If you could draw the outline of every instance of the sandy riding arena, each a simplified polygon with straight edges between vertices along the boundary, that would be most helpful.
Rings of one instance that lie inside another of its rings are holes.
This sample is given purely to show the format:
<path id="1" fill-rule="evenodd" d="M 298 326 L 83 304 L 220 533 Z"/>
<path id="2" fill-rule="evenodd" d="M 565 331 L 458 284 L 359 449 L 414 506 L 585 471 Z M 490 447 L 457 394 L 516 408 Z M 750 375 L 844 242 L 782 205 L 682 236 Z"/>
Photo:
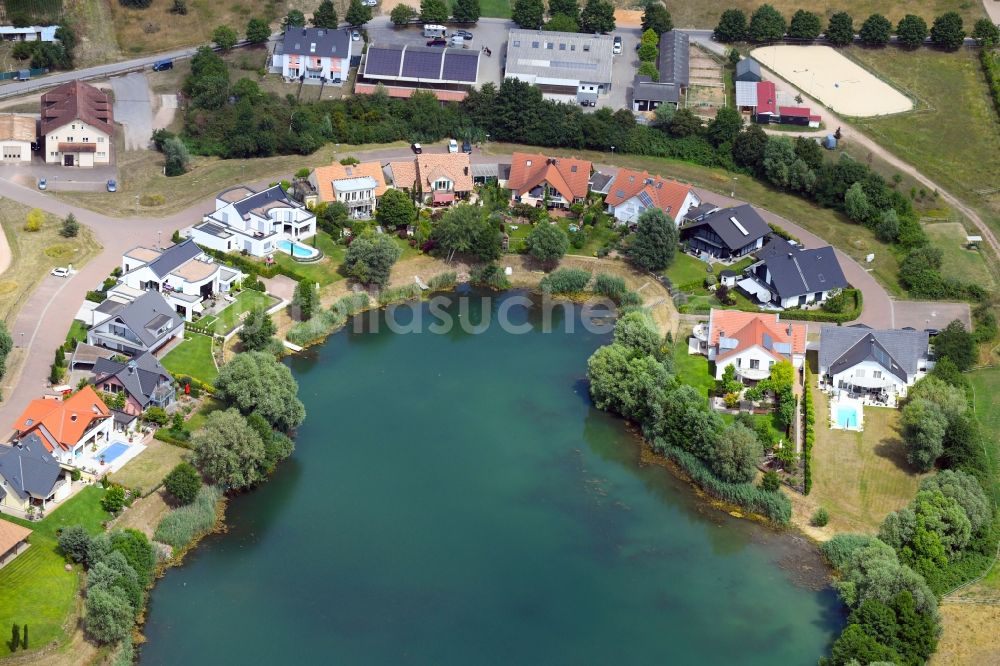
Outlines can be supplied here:
<path id="1" fill-rule="evenodd" d="M 904 112 L 913 108 L 911 100 L 829 46 L 807 46 L 779 45 L 755 49 L 751 54 L 761 65 L 772 70 L 807 94 L 819 100 L 836 112 L 850 116 L 866 117 Z"/>

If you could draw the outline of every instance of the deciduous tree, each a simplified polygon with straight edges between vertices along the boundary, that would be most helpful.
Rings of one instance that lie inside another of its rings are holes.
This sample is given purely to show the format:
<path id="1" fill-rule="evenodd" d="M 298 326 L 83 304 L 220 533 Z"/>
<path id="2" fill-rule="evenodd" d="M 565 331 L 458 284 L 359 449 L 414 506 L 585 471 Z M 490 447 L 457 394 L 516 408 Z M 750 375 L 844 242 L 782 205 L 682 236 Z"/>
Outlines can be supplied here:
<path id="1" fill-rule="evenodd" d="M 943 451 L 943 443 L 948 423 L 946 417 L 938 405 L 926 399 L 912 400 L 903 408 L 900 421 L 909 462 L 921 472 L 930 470 Z"/>
<path id="2" fill-rule="evenodd" d="M 955 50 L 962 46 L 966 34 L 964 30 L 963 22 L 961 17 L 957 12 L 951 11 L 944 14 L 936 18 L 930 31 L 931 41 L 938 47 L 949 50 Z"/>
<path id="3" fill-rule="evenodd" d="M 649 271 L 660 271 L 669 267 L 674 260 L 678 243 L 678 231 L 673 221 L 663 210 L 656 208 L 646 209 L 639 217 L 636 231 L 630 240 L 627 252 L 630 261 L 641 269 Z"/>
<path id="4" fill-rule="evenodd" d="M 968 370 L 976 360 L 976 350 L 974 337 L 966 330 L 964 325 L 958 320 L 954 320 L 933 339 L 933 346 L 938 359 L 949 359 L 959 371 Z"/>
<path id="5" fill-rule="evenodd" d="M 896 29 L 897 38 L 899 45 L 908 48 L 915 48 L 923 44 L 928 35 L 928 26 L 922 17 L 909 14 L 900 19 Z"/>
<path id="6" fill-rule="evenodd" d="M 297 427 L 305 418 L 304 406 L 297 396 L 298 386 L 288 367 L 276 360 L 272 355 L 262 352 L 240 353 L 221 368 L 215 384 L 219 398 L 245 414 L 256 412 L 262 416 L 277 430 L 287 432 Z"/>
<path id="7" fill-rule="evenodd" d="M 534 225 L 524 241 L 530 256 L 541 263 L 552 265 L 558 262 L 565 254 L 569 246 L 568 236 L 558 225 L 552 224 L 545 219 Z"/>
<path id="8" fill-rule="evenodd" d="M 771 4 L 763 4 L 754 11 L 751 17 L 748 34 L 751 41 L 758 42 L 771 42 L 781 39 L 786 33 L 786 22 L 783 16 Z"/>
<path id="9" fill-rule="evenodd" d="M 299 27 L 305 27 L 306 21 L 306 17 L 300 10 L 292 9 L 287 14 L 283 20 L 282 24 L 284 29 Z"/>
<path id="10" fill-rule="evenodd" d="M 231 50 L 238 43 L 238 37 L 235 31 L 230 26 L 223 25 L 215 28 L 212 34 L 212 40 L 222 51 L 227 52 Z"/>
<path id="11" fill-rule="evenodd" d="M 512 11 L 512 20 L 518 27 L 526 29 L 537 29 L 541 27 L 544 19 L 545 10 L 542 0 L 514 0 Z"/>
<path id="12" fill-rule="evenodd" d="M 481 15 L 481 11 L 480 0 L 456 0 L 452 13 L 455 20 L 464 23 L 476 23 L 479 19 Z"/>
<path id="13" fill-rule="evenodd" d="M 372 10 L 369 6 L 362 4 L 361 0 L 351 0 L 346 13 L 345 18 L 348 25 L 359 27 L 363 26 L 372 19 Z M 443 0 L 425 0 L 429 3 L 444 4 Z M 445 15 L 442 21 L 447 20 L 448 14 L 447 8 L 445 4 Z M 423 11 L 423 1 L 421 7 Z"/>
<path id="14" fill-rule="evenodd" d="M 588 33 L 605 34 L 615 31 L 614 7 L 609 0 L 587 0 L 587 1 L 581 13 L 580 23 L 582 32 Z"/>
<path id="15" fill-rule="evenodd" d="M 746 14 L 741 9 L 725 9 L 721 15 L 718 23 L 714 31 L 714 38 L 718 41 L 725 43 L 730 43 L 743 41 L 747 39 L 748 35 L 748 27 Z"/>
<path id="16" fill-rule="evenodd" d="M 761 445 L 756 435 L 753 431 L 738 423 L 734 423 L 724 430 L 718 439 L 715 452 L 707 461 L 716 475 L 722 480 L 731 483 L 749 483 L 756 477 L 756 465 L 761 456 Z"/>
<path id="17" fill-rule="evenodd" d="M 320 28 L 325 28 L 334 29 L 338 27 L 339 19 L 335 8 L 333 4 L 332 0 L 322 0 L 318 7 L 313 15 L 312 22 L 313 26 Z"/>
<path id="18" fill-rule="evenodd" d="M 244 351 L 261 351 L 268 348 L 277 330 L 275 325 L 269 314 L 263 308 L 253 308 L 246 316 L 238 334 Z"/>
<path id="19" fill-rule="evenodd" d="M 889 42 L 892 31 L 892 24 L 886 17 L 877 13 L 868 17 L 863 24 L 859 32 L 859 37 L 862 43 L 868 46 L 884 46 Z"/>
<path id="20" fill-rule="evenodd" d="M 658 35 L 669 31 L 674 28 L 671 15 L 666 6 L 660 2 L 655 0 L 647 3 L 642 18 L 641 26 L 643 31 L 652 30 Z"/>
<path id="21" fill-rule="evenodd" d="M 251 487 L 264 479 L 262 471 L 265 455 L 264 446 L 258 433 L 252 429 L 236 408 L 211 412 L 203 427 L 194 433 L 191 440 L 194 464 L 213 482 L 232 491 Z"/>
<path id="22" fill-rule="evenodd" d="M 265 43 L 269 40 L 271 32 L 270 27 L 266 21 L 260 18 L 255 17 L 248 20 L 246 31 L 246 40 L 252 44 L 261 44 Z"/>
<path id="23" fill-rule="evenodd" d="M 405 25 L 407 24 L 418 16 L 417 10 L 410 6 L 404 3 L 399 3 L 390 11 L 390 19 L 393 24 L 399 26 Z"/>
<path id="24" fill-rule="evenodd" d="M 420 7 L 420 14 L 421 20 L 425 23 L 429 23 L 438 24 L 446 22 L 449 18 L 450 10 L 445 0 L 421 0 Z"/>
<path id="25" fill-rule="evenodd" d="M 718 147 L 725 143 L 733 141 L 739 133 L 742 127 L 743 123 L 742 117 L 736 109 L 729 107 L 722 107 L 717 110 L 716 117 L 708 124 L 706 134 L 713 144 Z"/>
<path id="26" fill-rule="evenodd" d="M 414 221 L 416 214 L 416 209 L 409 195 L 402 190 L 390 188 L 382 195 L 375 213 L 375 218 L 379 225 L 388 230 L 394 230 L 407 226 Z"/>
<path id="27" fill-rule="evenodd" d="M 819 16 L 812 12 L 801 9 L 796 11 L 791 20 L 789 25 L 788 36 L 794 38 L 799 39 L 814 40 L 819 36 L 822 30 L 821 22 Z"/>
<path id="28" fill-rule="evenodd" d="M 181 462 L 172 469 L 164 479 L 164 486 L 168 493 L 176 499 L 180 504 L 190 504 L 195 498 L 202 485 L 201 477 L 194 466 L 186 462 Z"/>
<path id="29" fill-rule="evenodd" d="M 834 46 L 845 46 L 853 42 L 854 34 L 853 20 L 851 16 L 845 12 L 838 12 L 831 15 L 825 34 L 827 41 Z"/>
<path id="30" fill-rule="evenodd" d="M 87 633 L 95 640 L 104 644 L 115 643 L 128 636 L 134 626 L 135 618 L 135 612 L 128 600 L 124 591 L 115 587 L 105 587 L 101 586 L 88 590 L 85 605 L 85 624 Z"/>
<path id="31" fill-rule="evenodd" d="M 388 284 L 392 267 L 398 259 L 402 251 L 392 238 L 384 234 L 378 234 L 368 233 L 353 240 L 346 253 L 344 263 L 344 270 L 346 274 L 363 284 L 384 287 Z"/>

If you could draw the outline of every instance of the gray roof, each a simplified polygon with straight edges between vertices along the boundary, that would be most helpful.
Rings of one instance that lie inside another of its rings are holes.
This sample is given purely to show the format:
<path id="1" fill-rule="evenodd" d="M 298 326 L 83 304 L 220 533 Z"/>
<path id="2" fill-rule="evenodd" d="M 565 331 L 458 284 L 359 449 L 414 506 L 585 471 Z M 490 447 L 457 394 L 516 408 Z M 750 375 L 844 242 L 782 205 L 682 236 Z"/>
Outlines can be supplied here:
<path id="1" fill-rule="evenodd" d="M 363 74 L 363 78 L 428 82 L 438 81 L 469 84 L 476 84 L 481 51 L 477 49 L 447 48 L 397 44 L 378 45 L 370 44 L 366 53 Z"/>
<path id="2" fill-rule="evenodd" d="M 612 35 L 603 35 L 511 29 L 508 36 L 506 56 L 505 75 L 509 77 L 571 80 L 610 84 L 612 79 L 613 39 Z"/>
<path id="3" fill-rule="evenodd" d="M 345 29 L 305 28 L 293 28 L 285 31 L 282 43 L 282 53 L 287 54 L 323 57 L 348 57 L 351 43 L 350 31 Z"/>
<path id="4" fill-rule="evenodd" d="M 136 415 L 128 414 L 128 413 L 112 409 L 110 409 L 114 423 L 122 425 L 128 425 L 134 421 L 139 417 Z"/>
<path id="5" fill-rule="evenodd" d="M 736 68 L 735 81 L 752 81 L 757 82 L 762 80 L 760 65 L 754 58 L 743 58 L 737 63 Z"/>
<path id="6" fill-rule="evenodd" d="M 194 227 L 194 228 L 204 233 L 223 239 L 229 238 L 233 235 L 225 227 L 217 223 L 209 221 L 206 221 Z"/>
<path id="7" fill-rule="evenodd" d="M 470 168 L 472 177 L 485 178 L 498 178 L 499 174 L 499 168 L 497 163 L 492 163 L 490 164 L 472 164 Z"/>
<path id="8" fill-rule="evenodd" d="M 18 445 L 0 445 L 0 476 L 6 481 L 6 485 L 16 493 L 20 498 L 25 499 L 30 495 L 37 497 L 48 497 L 61 476 L 60 465 L 44 446 L 37 433 L 32 432 L 20 438 Z"/>
<path id="9" fill-rule="evenodd" d="M 147 348 L 152 346 L 161 339 L 163 335 L 157 335 L 156 330 L 172 320 L 173 324 L 169 330 L 174 331 L 183 321 L 178 313 L 170 306 L 159 292 L 150 289 L 134 301 L 124 306 L 113 316 L 118 319 L 134 333 Z"/>
<path id="10" fill-rule="evenodd" d="M 769 272 L 772 284 L 780 297 L 787 298 L 809 293 L 844 288 L 849 286 L 832 247 L 828 246 L 809 250 L 797 248 L 781 237 L 773 237 L 757 254 L 758 259 L 764 261 Z"/>
<path id="11" fill-rule="evenodd" d="M 281 203 L 294 208 L 303 208 L 302 204 L 290 198 L 280 184 L 268 188 L 260 192 L 255 193 L 233 203 L 235 208 L 241 217 L 246 218 L 249 212 L 273 202 Z"/>
<path id="12" fill-rule="evenodd" d="M 592 175 L 590 181 L 590 187 L 591 191 L 603 194 L 607 194 L 609 190 L 610 184 L 614 181 L 614 176 L 595 171 Z"/>
<path id="13" fill-rule="evenodd" d="M 633 101 L 643 100 L 652 101 L 678 103 L 680 96 L 680 87 L 675 83 L 669 83 L 653 82 L 650 76 L 643 75 L 637 75 L 633 82 Z"/>
<path id="14" fill-rule="evenodd" d="M 692 229 L 703 227 L 708 227 L 720 237 L 727 248 L 734 251 L 754 242 L 770 233 L 770 228 L 753 207 L 747 203 L 737 207 L 720 209 L 707 215 L 687 228 Z"/>
<path id="15" fill-rule="evenodd" d="M 875 361 L 904 381 L 917 373 L 920 360 L 927 357 L 929 340 L 929 334 L 925 331 L 896 329 L 888 330 L 877 330 L 862 326 L 837 327 L 828 325 L 821 328 L 819 356 L 819 365 L 822 371 L 835 374 L 866 360 Z"/>
<path id="16" fill-rule="evenodd" d="M 659 61 L 660 83 L 671 83 L 686 87 L 689 83 L 689 38 L 687 34 L 676 30 L 671 30 L 660 35 L 659 46 Z"/>
<path id="17" fill-rule="evenodd" d="M 193 240 L 188 239 L 182 242 L 164 250 L 160 256 L 147 265 L 157 277 L 162 278 L 167 275 L 180 266 L 202 253 L 202 251 Z"/>
<path id="18" fill-rule="evenodd" d="M 147 352 L 132 360 L 124 363 L 120 363 L 109 359 L 99 358 L 92 369 L 95 377 L 94 383 L 98 386 L 109 377 L 115 377 L 125 388 L 129 395 L 136 399 L 143 408 L 149 403 L 157 388 L 162 383 L 167 382 L 172 383 L 173 378 L 170 374 L 151 353 Z"/>
<path id="19" fill-rule="evenodd" d="M 696 221 L 719 209 L 717 205 L 706 201 L 695 207 L 689 209 L 685 216 L 686 219 Z"/>

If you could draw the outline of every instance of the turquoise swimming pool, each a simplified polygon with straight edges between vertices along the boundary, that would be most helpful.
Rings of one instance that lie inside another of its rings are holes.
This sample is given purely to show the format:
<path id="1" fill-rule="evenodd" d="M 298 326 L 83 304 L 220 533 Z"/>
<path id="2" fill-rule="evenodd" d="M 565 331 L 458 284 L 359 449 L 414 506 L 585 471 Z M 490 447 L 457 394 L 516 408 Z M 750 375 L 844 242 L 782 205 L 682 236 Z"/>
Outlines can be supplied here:
<path id="1" fill-rule="evenodd" d="M 279 240 L 277 244 L 278 249 L 285 253 L 290 255 L 294 258 L 307 259 L 314 257 L 318 254 L 318 250 L 287 240 Z"/>
<path id="2" fill-rule="evenodd" d="M 842 428 L 849 429 L 857 429 L 859 425 L 858 411 L 856 406 L 842 404 L 838 406 L 836 413 L 837 419 L 837 425 Z"/>
<path id="3" fill-rule="evenodd" d="M 122 442 L 116 442 L 102 450 L 99 456 L 103 459 L 105 463 L 109 464 L 113 461 L 128 449 L 128 445 Z"/>

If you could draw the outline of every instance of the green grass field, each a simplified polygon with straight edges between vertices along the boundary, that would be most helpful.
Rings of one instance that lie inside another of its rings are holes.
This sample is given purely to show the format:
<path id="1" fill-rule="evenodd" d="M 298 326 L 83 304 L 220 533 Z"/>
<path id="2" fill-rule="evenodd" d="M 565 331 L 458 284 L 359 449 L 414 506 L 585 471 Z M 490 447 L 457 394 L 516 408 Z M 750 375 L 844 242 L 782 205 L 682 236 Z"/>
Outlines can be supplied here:
<path id="1" fill-rule="evenodd" d="M 85 342 L 87 337 L 87 325 L 82 321 L 74 319 L 66 338 L 67 342 L 74 340 L 81 342 Z"/>
<path id="2" fill-rule="evenodd" d="M 953 278 L 970 283 L 979 284 L 992 289 L 994 285 L 994 280 L 986 264 L 981 250 L 973 250 L 967 249 L 965 240 L 968 233 L 960 223 L 939 223 L 926 225 L 925 230 L 933 246 L 943 250 L 943 262 L 941 270 L 943 276 Z"/>
<path id="3" fill-rule="evenodd" d="M 216 315 L 213 325 L 216 334 L 225 335 L 242 321 L 242 315 L 256 308 L 268 308 L 275 304 L 278 300 L 261 292 L 250 289 L 245 289 L 238 294 L 234 303 Z"/>
<path id="4" fill-rule="evenodd" d="M 207 336 L 195 333 L 186 333 L 184 342 L 173 349 L 162 359 L 162 363 L 167 370 L 173 374 L 189 375 L 206 383 L 212 383 L 218 374 L 212 356 L 212 339 Z"/>
<path id="5" fill-rule="evenodd" d="M 110 476 L 111 480 L 126 487 L 141 490 L 143 495 L 147 494 L 162 482 L 167 473 L 183 460 L 188 451 L 183 448 L 152 438 L 141 454 L 127 463 L 123 468 Z"/>
<path id="6" fill-rule="evenodd" d="M 480 0 L 481 15 L 484 17 L 503 18 L 510 18 L 512 3 L 508 0 Z"/>
<path id="7" fill-rule="evenodd" d="M 693 386 L 697 389 L 707 398 L 711 391 L 715 389 L 716 383 L 714 375 L 710 374 L 710 365 L 707 357 L 700 355 L 692 355 L 687 353 L 687 333 L 677 337 L 673 355 L 677 377 L 681 383 Z"/>
<path id="8" fill-rule="evenodd" d="M 325 232 L 320 232 L 313 238 L 305 243 L 312 246 L 323 252 L 325 258 L 313 263 L 302 263 L 294 261 L 291 256 L 280 252 L 275 253 L 274 258 L 277 264 L 313 281 L 317 282 L 323 287 L 345 278 L 338 272 L 346 253 L 346 247 L 338 244 Z"/>
<path id="9" fill-rule="evenodd" d="M 696 282 L 702 282 L 708 274 L 708 270 L 709 265 L 702 261 L 685 253 L 677 253 L 674 262 L 664 273 L 671 281 L 675 288 L 680 288 L 681 286 Z"/>

